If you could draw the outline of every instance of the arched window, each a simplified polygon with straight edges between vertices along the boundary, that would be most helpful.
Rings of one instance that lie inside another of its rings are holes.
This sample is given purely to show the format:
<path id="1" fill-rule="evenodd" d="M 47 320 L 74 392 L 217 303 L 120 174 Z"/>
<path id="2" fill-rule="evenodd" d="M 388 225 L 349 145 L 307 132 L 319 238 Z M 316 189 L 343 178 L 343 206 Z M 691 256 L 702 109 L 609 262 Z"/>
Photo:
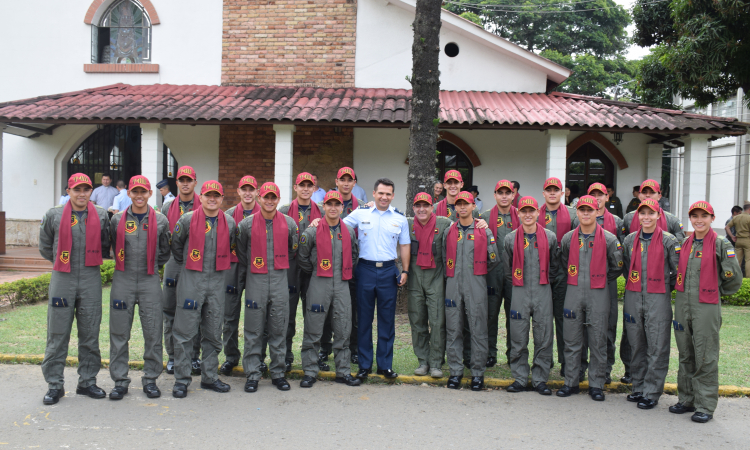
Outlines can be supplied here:
<path id="1" fill-rule="evenodd" d="M 446 171 L 453 169 L 457 170 L 461 173 L 463 180 L 465 189 L 468 189 L 473 183 L 473 165 L 467 156 L 458 148 L 453 144 L 445 140 L 442 140 L 437 143 L 438 159 L 437 165 L 438 173 L 438 179 L 442 180 Z"/>
<path id="2" fill-rule="evenodd" d="M 67 165 L 68 175 L 75 173 L 86 173 L 96 185 L 100 184 L 102 174 L 111 173 L 112 181 L 123 180 L 127 183 L 132 176 L 141 174 L 141 130 L 139 126 L 106 125 L 102 129 L 98 130 L 90 136 L 78 147 L 69 160 Z"/>
<path id="3" fill-rule="evenodd" d="M 585 195 L 587 190 L 590 185 L 596 182 L 604 184 L 614 184 L 614 164 L 601 149 L 591 142 L 588 142 L 580 147 L 567 159 L 566 184 L 567 187 L 578 186 L 578 195 Z"/>
<path id="4" fill-rule="evenodd" d="M 98 26 L 92 26 L 92 63 L 129 64 L 151 62 L 151 21 L 147 12 L 139 0 L 115 0 L 102 16 Z"/>

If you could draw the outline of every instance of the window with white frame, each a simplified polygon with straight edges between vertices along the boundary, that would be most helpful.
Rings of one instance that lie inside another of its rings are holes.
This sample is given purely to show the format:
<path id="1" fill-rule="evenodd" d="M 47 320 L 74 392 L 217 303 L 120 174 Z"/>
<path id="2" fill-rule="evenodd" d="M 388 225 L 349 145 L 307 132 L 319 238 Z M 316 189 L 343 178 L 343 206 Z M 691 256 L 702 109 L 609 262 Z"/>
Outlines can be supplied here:
<path id="1" fill-rule="evenodd" d="M 146 63 L 151 62 L 151 21 L 143 5 L 137 0 L 117 0 L 111 4 L 102 16 L 98 25 L 92 25 L 92 52 L 91 59 L 92 63 L 111 64 L 123 64 Z"/>

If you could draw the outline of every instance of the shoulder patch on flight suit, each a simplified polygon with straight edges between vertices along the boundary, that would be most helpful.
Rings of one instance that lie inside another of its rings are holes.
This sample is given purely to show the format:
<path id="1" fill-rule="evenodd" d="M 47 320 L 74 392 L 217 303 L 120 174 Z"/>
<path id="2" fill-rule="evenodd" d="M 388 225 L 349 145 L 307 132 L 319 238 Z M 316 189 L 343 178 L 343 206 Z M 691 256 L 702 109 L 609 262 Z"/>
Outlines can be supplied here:
<path id="1" fill-rule="evenodd" d="M 733 277 L 733 272 L 729 271 L 725 271 L 724 276 L 728 279 Z"/>
<path id="2" fill-rule="evenodd" d="M 678 246 L 675 246 L 675 253 L 679 255 L 681 250 L 681 246 L 680 245 L 676 245 Z"/>
<path id="3" fill-rule="evenodd" d="M 618 267 L 622 267 L 623 265 L 623 261 L 621 260 L 619 261 L 618 262 Z"/>
<path id="4" fill-rule="evenodd" d="M 43 216 L 41 220 L 40 225 L 41 226 L 43 226 L 45 221 L 46 214 L 44 215 Z"/>
<path id="5" fill-rule="evenodd" d="M 437 228 L 435 228 L 434 233 L 435 235 L 439 234 L 439 229 Z"/>
<path id="6" fill-rule="evenodd" d="M 490 244 L 495 244 L 495 239 L 493 235 L 490 235 L 489 240 Z"/>
<path id="7" fill-rule="evenodd" d="M 681 223 L 679 223 L 679 226 L 682 231 L 683 228 L 683 224 Z"/>
<path id="8" fill-rule="evenodd" d="M 616 244 L 617 250 L 622 250 L 622 246 L 620 242 L 618 241 Z"/>
<path id="9" fill-rule="evenodd" d="M 727 252 L 727 257 L 733 258 L 736 257 L 734 249 L 727 249 L 726 254 Z"/>
<path id="10" fill-rule="evenodd" d="M 300 238 L 300 244 L 304 244 L 303 245 L 307 243 L 307 240 L 305 235 L 302 235 Z"/>
<path id="11" fill-rule="evenodd" d="M 112 308 L 116 310 L 127 310 L 127 306 L 125 301 L 119 300 L 113 300 L 112 304 Z"/>
<path id="12" fill-rule="evenodd" d="M 55 297 L 52 298 L 52 304 L 50 304 L 54 307 L 68 307 L 68 304 L 67 299 L 63 298 Z"/>
<path id="13" fill-rule="evenodd" d="M 496 258 L 496 254 L 493 252 L 491 252 L 489 256 L 490 256 L 490 259 L 494 260 Z"/>
<path id="14" fill-rule="evenodd" d="M 198 308 L 198 303 L 195 301 L 191 299 L 185 299 L 184 306 L 183 304 L 183 309 L 197 310 Z"/>
<path id="15" fill-rule="evenodd" d="M 174 231 L 175 234 L 179 234 L 181 230 L 181 227 L 179 222 L 175 224 Z"/>

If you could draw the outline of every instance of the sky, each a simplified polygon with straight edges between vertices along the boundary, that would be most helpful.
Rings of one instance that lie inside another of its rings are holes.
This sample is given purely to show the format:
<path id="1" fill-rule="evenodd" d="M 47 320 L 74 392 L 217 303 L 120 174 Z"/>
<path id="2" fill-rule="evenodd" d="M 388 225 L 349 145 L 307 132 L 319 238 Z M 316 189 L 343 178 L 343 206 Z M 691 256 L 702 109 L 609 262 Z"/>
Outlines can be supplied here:
<path id="1" fill-rule="evenodd" d="M 629 59 L 640 59 L 649 53 L 648 48 L 643 48 L 636 45 L 632 45 L 629 49 L 626 56 Z M 634 2 L 633 0 L 613 0 L 622 7 L 629 12 Z M 635 27 L 632 23 L 627 29 L 628 35 L 632 37 Z"/>

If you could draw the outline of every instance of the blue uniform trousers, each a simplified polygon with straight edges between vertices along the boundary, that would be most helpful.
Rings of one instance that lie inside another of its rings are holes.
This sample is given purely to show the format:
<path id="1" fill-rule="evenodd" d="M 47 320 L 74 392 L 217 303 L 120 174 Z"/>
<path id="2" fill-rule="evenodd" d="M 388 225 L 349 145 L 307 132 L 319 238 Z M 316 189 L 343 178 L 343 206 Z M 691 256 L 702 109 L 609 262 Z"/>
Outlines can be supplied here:
<path id="1" fill-rule="evenodd" d="M 360 259 L 356 269 L 358 309 L 358 323 L 359 365 L 360 369 L 371 369 L 373 360 L 372 325 L 377 300 L 377 330 L 378 334 L 377 355 L 377 369 L 392 369 L 393 351 L 395 336 L 395 312 L 397 297 L 397 278 L 399 274 L 397 266 L 391 262 L 384 263 L 384 267 L 376 267 L 372 262 Z"/>

